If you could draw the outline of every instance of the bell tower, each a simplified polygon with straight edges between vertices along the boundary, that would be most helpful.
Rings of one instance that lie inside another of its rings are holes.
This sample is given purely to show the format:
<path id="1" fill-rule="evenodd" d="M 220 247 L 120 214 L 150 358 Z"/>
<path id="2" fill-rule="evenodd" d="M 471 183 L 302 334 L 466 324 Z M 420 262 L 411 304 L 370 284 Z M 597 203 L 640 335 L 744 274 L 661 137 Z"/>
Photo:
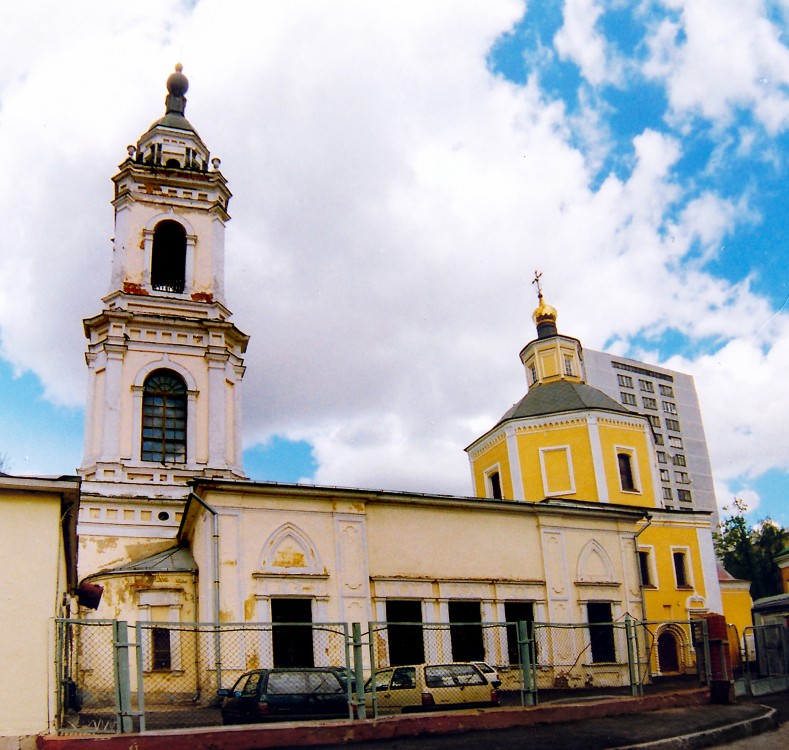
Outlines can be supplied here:
<path id="1" fill-rule="evenodd" d="M 135 498 L 147 502 L 179 500 L 187 496 L 186 482 L 192 477 L 242 478 L 240 388 L 244 372 L 243 356 L 249 338 L 232 323 L 224 292 L 224 237 L 231 194 L 219 165 L 184 114 L 188 81 L 179 64 L 167 80 L 166 112 L 132 145 L 113 180 L 115 220 L 111 280 L 101 313 L 83 321 L 87 344 L 88 390 L 84 454 L 81 472 L 84 493 L 99 498 Z"/>

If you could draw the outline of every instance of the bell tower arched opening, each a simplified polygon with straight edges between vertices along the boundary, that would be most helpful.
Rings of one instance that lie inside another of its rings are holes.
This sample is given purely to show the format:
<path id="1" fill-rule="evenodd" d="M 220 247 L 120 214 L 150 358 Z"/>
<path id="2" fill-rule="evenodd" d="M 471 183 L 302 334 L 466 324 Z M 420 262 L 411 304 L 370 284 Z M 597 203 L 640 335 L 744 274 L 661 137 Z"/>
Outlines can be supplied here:
<path id="1" fill-rule="evenodd" d="M 151 287 L 155 290 L 182 294 L 185 288 L 186 274 L 186 232 L 184 228 L 179 222 L 172 220 L 164 220 L 157 224 L 154 231 L 151 264 Z"/>

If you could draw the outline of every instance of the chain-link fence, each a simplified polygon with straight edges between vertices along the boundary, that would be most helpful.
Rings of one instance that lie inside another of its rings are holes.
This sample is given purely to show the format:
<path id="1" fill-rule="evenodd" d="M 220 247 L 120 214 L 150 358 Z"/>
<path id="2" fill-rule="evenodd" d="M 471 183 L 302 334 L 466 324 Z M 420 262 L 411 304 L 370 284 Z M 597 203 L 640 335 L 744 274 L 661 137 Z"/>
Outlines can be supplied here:
<path id="1" fill-rule="evenodd" d="M 115 645 L 117 632 L 117 623 L 113 620 L 57 620 L 57 668 L 59 681 L 58 700 L 58 722 L 61 732 L 75 731 L 114 732 L 121 730 L 118 720 L 117 670 Z"/>
<path id="2" fill-rule="evenodd" d="M 531 705 L 537 702 L 564 698 L 584 692 L 588 694 L 641 695 L 646 685 L 652 690 L 674 689 L 678 679 L 687 677 L 691 686 L 699 683 L 697 651 L 702 646 L 694 641 L 690 622 L 648 623 L 626 619 L 614 622 L 564 624 L 527 622 L 517 623 L 398 623 L 374 622 L 369 625 L 370 667 L 375 677 L 366 684 L 366 698 L 378 714 L 427 709 L 434 704 L 459 706 L 471 702 L 481 705 L 497 698 L 500 705 Z M 455 682 L 439 692 L 428 689 L 426 672 L 421 664 L 447 666 L 458 662 L 471 663 L 496 687 L 496 698 L 483 698 Z M 415 679 L 420 691 L 412 688 Z"/>
<path id="3" fill-rule="evenodd" d="M 256 623 L 226 624 L 139 622 L 133 628 L 114 621 L 59 621 L 61 691 L 59 699 L 60 728 L 64 731 L 123 731 L 203 726 L 221 724 L 219 689 L 233 687 L 241 675 L 252 670 L 276 667 L 296 667 L 331 666 L 348 672 L 350 666 L 348 625 L 341 623 Z"/>
<path id="4" fill-rule="evenodd" d="M 331 667 L 347 676 L 348 698 L 355 715 L 375 715 L 433 709 L 527 705 L 585 694 L 641 695 L 644 690 L 674 689 L 677 678 L 687 678 L 691 684 L 707 683 L 718 671 L 724 651 L 708 639 L 705 621 L 638 622 L 628 618 L 614 622 L 587 623 L 373 622 L 364 634 L 361 627 L 338 623 L 250 623 L 228 624 L 141 622 L 134 625 L 113 621 L 59 620 L 60 730 L 111 732 L 217 725 L 222 723 L 219 690 L 243 693 L 239 679 L 250 671 L 274 668 Z M 361 690 L 358 699 L 352 694 L 354 680 Z"/>

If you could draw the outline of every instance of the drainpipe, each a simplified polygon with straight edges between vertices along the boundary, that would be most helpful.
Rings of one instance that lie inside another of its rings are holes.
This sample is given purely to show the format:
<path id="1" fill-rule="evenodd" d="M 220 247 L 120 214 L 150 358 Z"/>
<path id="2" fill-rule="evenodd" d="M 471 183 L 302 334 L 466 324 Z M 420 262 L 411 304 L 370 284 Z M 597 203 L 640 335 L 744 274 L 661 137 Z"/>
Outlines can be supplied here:
<path id="1" fill-rule="evenodd" d="M 637 543 L 638 537 L 652 524 L 652 517 L 650 514 L 646 514 L 646 523 L 634 536 L 634 548 L 636 553 L 637 569 L 639 573 L 640 586 L 639 587 L 641 594 L 642 614 L 642 618 L 646 620 L 646 610 L 643 581 L 640 580 L 641 574 L 640 558 Z"/>
<path id="2" fill-rule="evenodd" d="M 218 513 L 193 491 L 188 496 L 201 504 L 212 516 L 212 549 L 213 601 L 214 645 L 214 650 L 217 690 L 221 689 L 222 685 L 221 674 L 221 642 L 219 626 L 220 622 L 220 592 L 219 569 L 219 534 Z"/>
<path id="3" fill-rule="evenodd" d="M 634 548 L 636 556 L 637 568 L 639 575 L 639 586 L 642 609 L 642 621 L 646 620 L 646 607 L 643 581 L 641 581 L 641 573 L 640 558 L 637 543 L 638 537 L 652 524 L 652 516 L 649 514 L 645 514 L 646 523 L 634 536 Z M 637 630 L 634 626 L 633 632 L 635 636 L 635 659 L 638 660 L 638 641 Z M 643 689 L 640 678 L 640 665 L 639 667 L 639 677 L 638 681 L 640 694 L 643 695 Z M 631 683 L 631 691 L 634 689 Z"/>

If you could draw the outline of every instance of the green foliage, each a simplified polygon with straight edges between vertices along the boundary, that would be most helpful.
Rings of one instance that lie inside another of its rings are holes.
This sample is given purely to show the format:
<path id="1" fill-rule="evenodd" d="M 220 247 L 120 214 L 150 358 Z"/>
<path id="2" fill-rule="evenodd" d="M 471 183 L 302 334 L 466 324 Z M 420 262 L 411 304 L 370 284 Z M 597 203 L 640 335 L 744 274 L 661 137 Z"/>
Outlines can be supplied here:
<path id="1" fill-rule="evenodd" d="M 768 517 L 749 527 L 745 518 L 748 506 L 740 499 L 735 499 L 731 513 L 719 524 L 718 531 L 713 534 L 715 549 L 718 557 L 723 563 L 727 571 L 734 577 L 751 581 L 751 595 L 754 600 L 783 593 L 780 570 L 773 559 L 789 544 L 789 531 L 782 528 Z M 724 511 L 729 512 L 730 507 L 723 507 Z"/>

